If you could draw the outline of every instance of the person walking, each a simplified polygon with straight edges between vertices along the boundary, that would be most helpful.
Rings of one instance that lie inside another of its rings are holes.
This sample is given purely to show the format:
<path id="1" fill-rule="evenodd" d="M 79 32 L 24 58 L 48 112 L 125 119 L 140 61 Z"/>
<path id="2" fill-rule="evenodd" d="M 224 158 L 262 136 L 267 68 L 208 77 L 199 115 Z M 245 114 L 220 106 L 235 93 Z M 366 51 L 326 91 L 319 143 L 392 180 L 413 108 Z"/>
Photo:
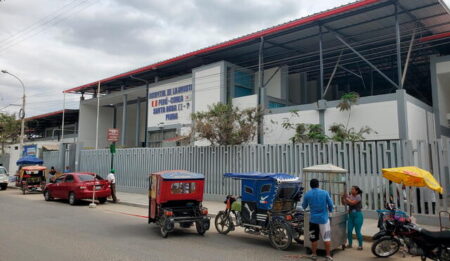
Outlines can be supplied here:
<path id="1" fill-rule="evenodd" d="M 115 169 L 111 169 L 110 173 L 107 175 L 107 179 L 110 184 L 111 191 L 111 195 L 113 200 L 113 203 L 117 203 L 118 201 L 117 197 L 116 196 L 116 189 L 115 185 L 116 185 L 115 173 Z"/>
<path id="2" fill-rule="evenodd" d="M 355 229 L 356 234 L 358 241 L 358 250 L 363 250 L 363 238 L 361 232 L 362 225 L 364 220 L 362 212 L 361 213 L 362 205 L 361 201 L 362 199 L 362 190 L 357 186 L 353 186 L 349 194 L 347 195 L 344 194 L 342 197 L 342 203 L 350 207 L 349 208 L 347 230 L 348 243 L 347 248 L 352 248 L 353 236 L 353 229 Z"/>
<path id="3" fill-rule="evenodd" d="M 54 180 L 55 176 L 57 172 L 54 167 L 53 165 L 49 171 L 49 183 L 52 183 Z"/>
<path id="4" fill-rule="evenodd" d="M 303 210 L 309 207 L 310 211 L 309 232 L 309 238 L 311 242 L 312 254 L 310 259 L 317 260 L 317 250 L 319 235 L 321 236 L 325 246 L 326 254 L 326 259 L 329 261 L 334 260 L 331 256 L 331 232 L 329 216 L 329 212 L 333 212 L 333 202 L 328 192 L 319 188 L 319 181 L 316 179 L 311 179 L 310 184 L 311 190 L 306 193 L 302 204 Z"/>

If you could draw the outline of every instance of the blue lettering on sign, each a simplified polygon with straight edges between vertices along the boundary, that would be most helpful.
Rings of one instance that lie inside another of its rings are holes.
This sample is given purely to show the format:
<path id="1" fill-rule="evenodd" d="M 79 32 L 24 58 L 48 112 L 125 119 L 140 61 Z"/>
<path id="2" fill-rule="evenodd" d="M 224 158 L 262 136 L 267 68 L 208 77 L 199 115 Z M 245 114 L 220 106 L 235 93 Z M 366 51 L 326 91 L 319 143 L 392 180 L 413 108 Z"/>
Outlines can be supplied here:
<path id="1" fill-rule="evenodd" d="M 169 114 L 166 114 L 166 120 L 177 120 L 178 118 L 178 113 L 173 113 Z"/>
<path id="2" fill-rule="evenodd" d="M 168 100 L 166 97 L 165 99 L 161 99 L 158 101 L 159 105 L 163 106 L 161 105 L 167 105 L 168 104 Z"/>
<path id="3" fill-rule="evenodd" d="M 171 106 L 166 106 L 166 112 L 172 112 L 177 111 L 177 106 L 175 105 L 169 105 Z"/>
<path id="4" fill-rule="evenodd" d="M 149 94 L 149 98 L 152 99 L 153 99 L 166 96 L 166 90 L 161 90 L 163 91 L 158 91 L 150 93 Z"/>
<path id="5" fill-rule="evenodd" d="M 154 108 L 153 110 L 153 114 L 158 114 L 165 113 L 166 111 L 166 107 L 161 107 L 157 108 Z"/>
<path id="6" fill-rule="evenodd" d="M 170 98 L 170 103 L 178 103 L 183 102 L 183 97 L 182 95 L 180 96 L 175 96 Z"/>

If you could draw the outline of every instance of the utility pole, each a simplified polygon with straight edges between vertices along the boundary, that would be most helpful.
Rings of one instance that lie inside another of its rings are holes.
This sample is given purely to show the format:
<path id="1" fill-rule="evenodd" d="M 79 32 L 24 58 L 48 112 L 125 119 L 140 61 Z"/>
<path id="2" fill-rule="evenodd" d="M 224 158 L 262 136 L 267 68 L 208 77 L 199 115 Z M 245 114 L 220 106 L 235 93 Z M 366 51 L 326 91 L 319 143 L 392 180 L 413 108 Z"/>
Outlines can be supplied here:
<path id="1" fill-rule="evenodd" d="M 21 129 L 20 142 L 19 153 L 23 153 L 24 141 L 24 134 L 25 114 L 25 107 L 26 99 L 25 90 L 25 86 L 21 79 L 15 75 L 10 73 L 9 72 L 5 70 L 1 70 L 2 73 L 8 74 L 12 76 L 18 80 L 22 86 L 23 90 L 22 102 L 21 113 L 20 111 L 19 116 L 21 119 Z M 23 155 L 24 154 L 20 155 L 23 156 Z"/>

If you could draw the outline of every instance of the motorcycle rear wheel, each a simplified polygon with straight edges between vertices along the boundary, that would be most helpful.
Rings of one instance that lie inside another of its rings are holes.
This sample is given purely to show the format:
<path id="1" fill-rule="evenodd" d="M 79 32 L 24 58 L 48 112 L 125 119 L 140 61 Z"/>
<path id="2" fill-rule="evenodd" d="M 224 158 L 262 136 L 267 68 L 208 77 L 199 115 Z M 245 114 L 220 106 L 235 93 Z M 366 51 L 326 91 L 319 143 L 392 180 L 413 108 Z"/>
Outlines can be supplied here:
<path id="1" fill-rule="evenodd" d="M 373 242 L 371 250 L 374 255 L 381 258 L 386 258 L 391 256 L 395 254 L 399 251 L 401 243 L 400 242 L 397 238 L 392 237 L 388 236 L 384 236 L 374 242 Z"/>

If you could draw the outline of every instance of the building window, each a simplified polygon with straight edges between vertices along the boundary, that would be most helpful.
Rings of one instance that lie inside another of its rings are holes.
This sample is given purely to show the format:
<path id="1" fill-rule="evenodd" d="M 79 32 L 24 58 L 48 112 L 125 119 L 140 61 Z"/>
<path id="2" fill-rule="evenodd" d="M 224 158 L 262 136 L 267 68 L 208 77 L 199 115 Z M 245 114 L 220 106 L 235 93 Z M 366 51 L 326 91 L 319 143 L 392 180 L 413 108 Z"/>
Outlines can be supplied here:
<path id="1" fill-rule="evenodd" d="M 177 135 L 177 130 L 175 129 L 160 129 L 162 130 L 150 131 L 148 136 L 149 140 L 149 147 L 162 147 L 162 142 L 167 139 L 176 137 Z"/>
<path id="2" fill-rule="evenodd" d="M 234 72 L 234 97 L 241 97 L 250 95 L 254 94 L 254 74 L 252 73 L 237 70 L 235 71 Z"/>
<path id="3" fill-rule="evenodd" d="M 271 109 L 285 107 L 287 106 L 284 104 L 275 102 L 269 101 L 268 105 L 269 109 Z"/>

